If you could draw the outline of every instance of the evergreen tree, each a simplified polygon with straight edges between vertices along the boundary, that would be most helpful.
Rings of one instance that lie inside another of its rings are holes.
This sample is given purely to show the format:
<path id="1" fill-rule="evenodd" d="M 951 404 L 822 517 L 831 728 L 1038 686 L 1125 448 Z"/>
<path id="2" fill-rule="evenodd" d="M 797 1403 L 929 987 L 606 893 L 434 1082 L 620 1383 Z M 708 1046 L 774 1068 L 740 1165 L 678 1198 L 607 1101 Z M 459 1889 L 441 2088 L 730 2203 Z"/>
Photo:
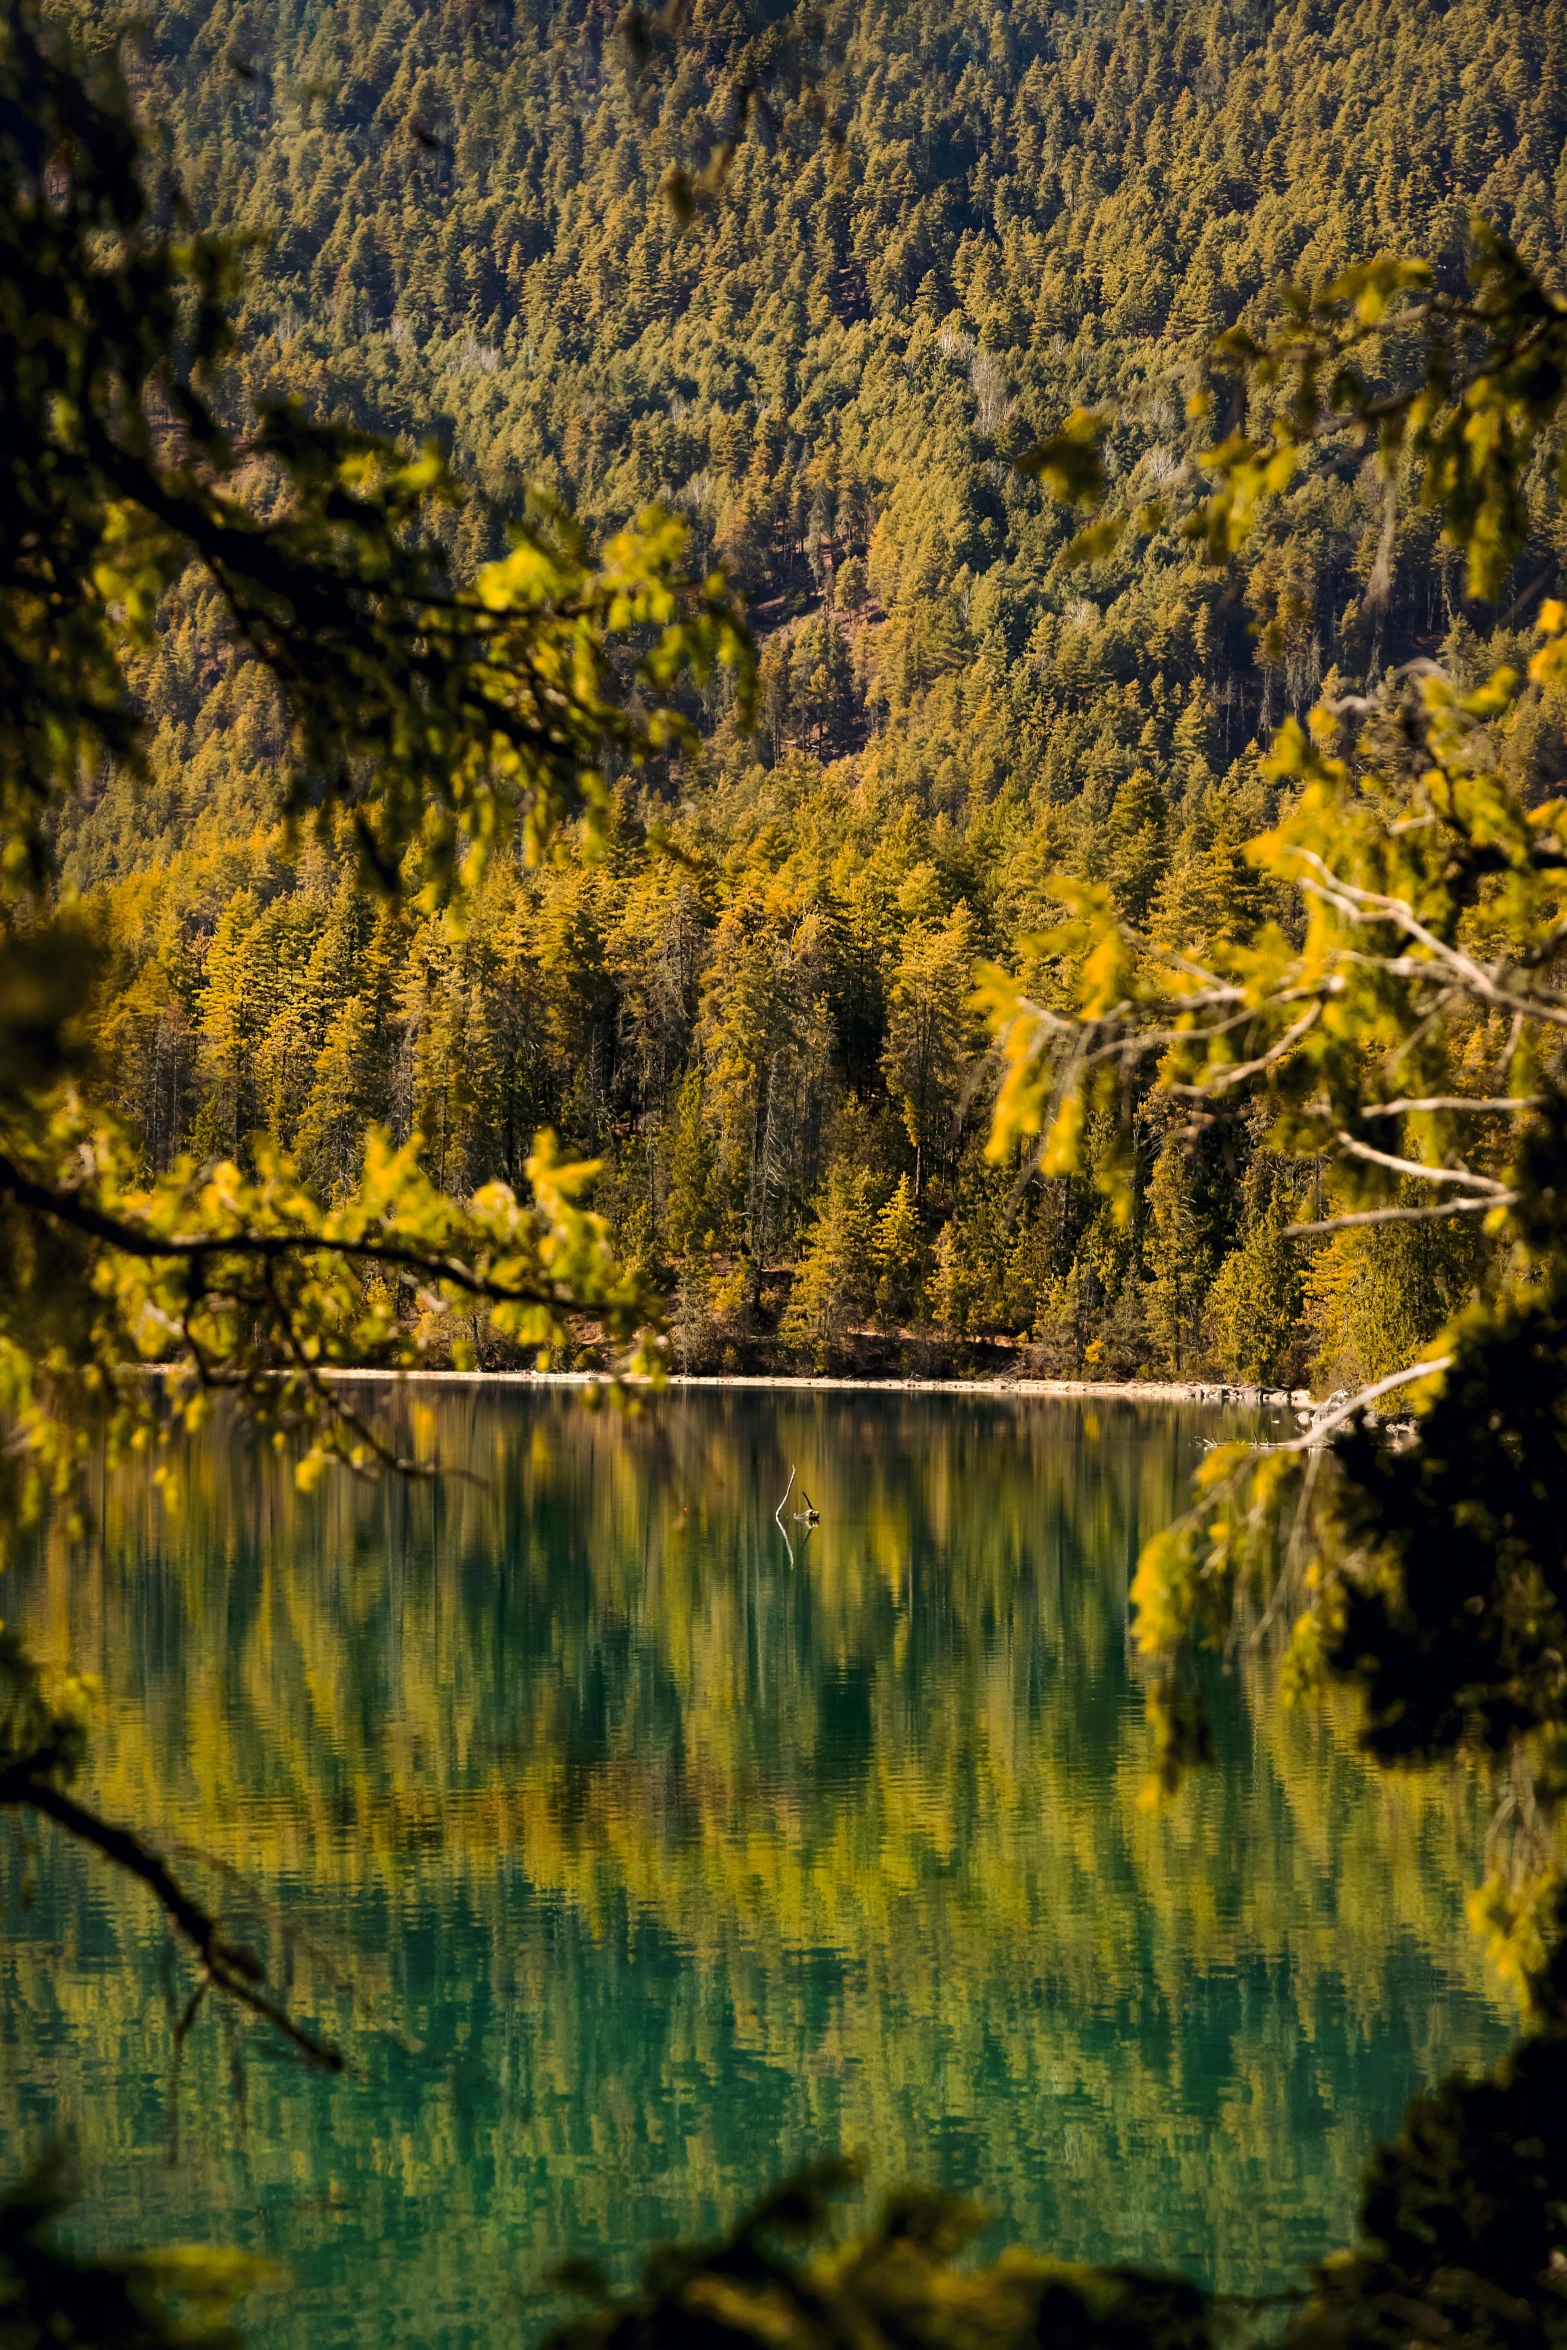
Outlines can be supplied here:
<path id="1" fill-rule="evenodd" d="M 869 1177 L 836 1158 L 829 1168 L 812 1227 L 795 1272 L 782 1332 L 788 1342 L 809 1348 L 818 1367 L 827 1368 L 847 1337 L 857 1316 L 868 1309 L 874 1272 L 871 1251 L 877 1223 L 869 1201 Z"/>
<path id="2" fill-rule="evenodd" d="M 1303 1251 L 1286 1233 L 1300 1211 L 1301 1187 L 1293 1171 L 1265 1150 L 1256 1152 L 1242 1184 L 1242 1218 L 1236 1245 L 1224 1259 L 1208 1293 L 1207 1324 L 1215 1357 L 1226 1378 L 1263 1386 L 1294 1385 L 1304 1376 L 1303 1313 Z"/>
<path id="3" fill-rule="evenodd" d="M 1148 1321 L 1165 1368 L 1177 1379 L 1192 1377 L 1201 1366 L 1205 1347 L 1205 1327 L 1214 1268 L 1195 1203 L 1190 1158 L 1180 1139 L 1167 1139 L 1155 1161 L 1149 1186 L 1148 1236 L 1144 1247 L 1150 1274 L 1147 1297 Z"/>
<path id="4" fill-rule="evenodd" d="M 890 1087 L 900 1101 L 907 1134 L 916 1154 L 915 1185 L 921 1191 L 928 1174 L 944 1166 L 952 1154 L 954 1123 L 968 1061 L 969 1028 L 964 989 L 974 960 L 974 927 L 968 907 L 960 902 L 938 927 L 916 918 L 908 924 L 889 992 L 887 1042 L 882 1061 Z"/>
<path id="5" fill-rule="evenodd" d="M 683 1078 L 675 1101 L 669 1152 L 668 1199 L 664 1227 L 669 1250 L 678 1261 L 690 1258 L 711 1244 L 712 1231 L 708 1189 L 712 1168 L 711 1152 L 703 1114 L 703 1077 L 700 1068 L 692 1068 Z"/>
<path id="6" fill-rule="evenodd" d="M 883 1317 L 898 1322 L 912 1309 L 919 1292 L 923 1250 L 919 1215 L 910 1176 L 902 1173 L 891 1195 L 877 1215 L 871 1248 L 878 1273 L 875 1294 L 876 1309 Z"/>

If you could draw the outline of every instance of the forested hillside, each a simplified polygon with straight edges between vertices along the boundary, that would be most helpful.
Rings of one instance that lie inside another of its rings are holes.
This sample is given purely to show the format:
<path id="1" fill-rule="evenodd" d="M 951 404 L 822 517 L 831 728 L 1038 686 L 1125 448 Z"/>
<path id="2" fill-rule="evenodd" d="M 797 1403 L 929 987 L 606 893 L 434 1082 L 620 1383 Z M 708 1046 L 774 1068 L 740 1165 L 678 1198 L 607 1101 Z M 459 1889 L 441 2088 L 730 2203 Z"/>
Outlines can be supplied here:
<path id="1" fill-rule="evenodd" d="M 515 505 L 538 487 L 600 537 L 659 500 L 746 591 L 762 654 L 758 728 L 747 736 L 716 685 L 700 709 L 707 748 L 622 783 L 607 851 L 596 864 L 494 865 L 464 924 L 357 895 L 347 838 L 286 839 L 269 812 L 281 740 L 271 688 L 227 658 L 211 605 L 174 591 L 133 681 L 153 720 L 152 789 L 106 769 L 62 822 L 59 850 L 105 941 L 100 1030 L 111 1090 L 152 1164 L 242 1151 L 253 1125 L 279 1133 L 324 1196 L 352 1180 L 366 1120 L 424 1135 L 436 1180 L 459 1190 L 520 1169 L 538 1125 L 608 1162 L 601 1193 L 628 1244 L 671 1287 L 682 1360 L 932 1358 L 983 1332 L 1023 1343 L 1035 1368 L 1347 1381 L 1402 1363 L 1484 1272 L 1474 1221 L 1340 1232 L 1314 1254 L 1280 1237 L 1309 1174 L 1254 1147 L 1245 1124 L 1192 1137 L 1160 1106 L 1128 1105 L 1139 1179 L 1129 1221 L 1079 1177 L 1019 1179 L 983 1158 L 992 1083 L 970 994 L 977 959 L 1026 968 L 1060 873 L 1102 883 L 1126 914 L 1183 949 L 1248 932 L 1272 901 L 1240 848 L 1278 809 L 1259 754 L 1281 718 L 1420 656 L 1472 680 L 1522 649 L 1567 543 L 1545 466 L 1529 484 L 1532 538 L 1495 605 L 1466 605 L 1461 562 L 1358 453 L 1330 440 L 1224 568 L 1180 531 L 1203 488 L 1193 460 L 1235 396 L 1204 358 L 1219 329 L 1261 320 L 1282 281 L 1314 282 L 1379 252 L 1424 253 L 1456 285 L 1478 211 L 1560 290 L 1567 264 L 1567 0 L 1290 0 L 1286 6 L 871 0 L 830 10 L 815 72 L 791 74 L 739 6 L 697 7 L 687 33 L 638 64 L 606 8 L 515 0 L 169 0 L 137 48 L 135 96 L 203 227 L 248 240 L 230 408 L 280 396 L 450 449 L 458 469 Z M 1015 461 L 1073 407 L 1114 403 L 1111 503 L 1140 520 L 1101 561 L 1068 560 L 1077 523 Z M 1509 720 L 1502 765 L 1537 798 L 1567 772 L 1567 704 L 1535 687 Z M 451 551 L 463 570 L 495 551 L 461 524 Z M 756 77 L 771 101 L 745 124 L 738 95 Z"/>

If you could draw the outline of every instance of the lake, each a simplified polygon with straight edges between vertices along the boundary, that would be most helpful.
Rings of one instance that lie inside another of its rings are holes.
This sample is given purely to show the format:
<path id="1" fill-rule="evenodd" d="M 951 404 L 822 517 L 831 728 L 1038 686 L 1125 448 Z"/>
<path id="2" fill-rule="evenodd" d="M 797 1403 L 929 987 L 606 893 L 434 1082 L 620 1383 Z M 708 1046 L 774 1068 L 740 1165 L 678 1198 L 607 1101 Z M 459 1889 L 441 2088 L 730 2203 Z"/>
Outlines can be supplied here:
<path id="1" fill-rule="evenodd" d="M 1349 1713 L 1282 1710 L 1258 1660 L 1216 1679 L 1217 1764 L 1168 1808 L 1142 1805 L 1148 1750 L 1125 1595 L 1139 1543 L 1178 1512 L 1203 1438 L 1243 1424 L 1198 1410 L 905 1394 L 677 1392 L 632 1424 L 561 1390 L 447 1388 L 394 1405 L 454 1474 L 427 1488 L 337 1482 L 310 1499 L 244 1435 L 209 1434 L 186 1446 L 184 1507 L 170 1517 L 141 1467 L 93 1485 L 84 1540 L 52 1530 L 7 1575 L 6 1609 L 48 1657 L 103 1675 L 105 1702 L 82 1792 L 108 1812 L 145 1822 L 351 2059 L 345 2078 L 312 2075 L 252 2026 L 204 2014 L 171 2083 L 171 1959 L 150 1901 L 44 1827 L 35 1856 L 0 1836 L 2 2109 L 10 2168 L 62 2134 L 79 2150 L 82 2230 L 101 2244 L 210 2236 L 286 2260 L 293 2289 L 247 2305 L 250 2338 L 281 2348 L 480 2341 L 559 2311 L 542 2277 L 566 2253 L 596 2251 L 625 2275 L 649 2240 L 712 2228 L 772 2176 L 839 2147 L 863 2153 L 875 2187 L 918 2176 L 978 2196 L 998 2229 L 1074 2256 L 1176 2265 L 1227 2290 L 1269 2290 L 1346 2234 L 1364 2154 L 1417 2086 L 1500 2053 L 1510 2019 L 1462 1919 L 1484 1828 L 1476 1797 L 1451 1777 L 1382 1781 L 1359 1760 Z M 813 1530 L 774 1523 L 792 1463 L 822 1518 Z"/>

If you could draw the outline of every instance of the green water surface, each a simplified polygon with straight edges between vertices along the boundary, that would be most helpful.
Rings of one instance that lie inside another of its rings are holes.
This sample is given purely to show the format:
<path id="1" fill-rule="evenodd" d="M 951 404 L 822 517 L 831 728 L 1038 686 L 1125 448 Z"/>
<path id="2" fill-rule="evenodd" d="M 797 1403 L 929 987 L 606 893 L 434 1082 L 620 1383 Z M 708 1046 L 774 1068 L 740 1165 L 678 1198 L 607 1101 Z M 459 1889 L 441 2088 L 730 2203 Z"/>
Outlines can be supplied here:
<path id="1" fill-rule="evenodd" d="M 7 1609 L 49 1657 L 103 1675 L 106 1698 L 83 1791 L 106 1811 L 145 1822 L 351 2059 L 345 2078 L 314 2076 L 251 2026 L 203 2015 L 172 2082 L 170 2007 L 190 1986 L 147 1899 L 45 1829 L 36 1856 L 0 1837 L 0 2098 L 11 2168 L 57 2136 L 75 2142 L 85 2184 L 78 2224 L 99 2243 L 214 2237 L 276 2254 L 294 2286 L 246 2310 L 253 2341 L 296 2349 L 517 2338 L 558 2309 L 540 2278 L 563 2253 L 590 2250 L 624 2272 L 649 2240 L 711 2227 L 766 2180 L 817 2153 L 857 2148 L 881 2184 L 914 2175 L 980 2196 L 1013 2235 L 1077 2256 L 1175 2264 L 1228 2290 L 1269 2289 L 1346 2233 L 1363 2155 L 1417 2086 L 1498 2053 L 1509 2026 L 1461 1918 L 1480 1852 L 1475 1801 L 1451 1780 L 1381 1782 L 1359 1762 L 1348 1716 L 1284 1712 L 1245 1653 L 1218 1690 L 1218 1765 L 1166 1812 L 1143 1806 L 1147 1751 L 1126 1595 L 1138 1543 L 1175 1513 L 1214 1417 L 1191 1411 L 891 1394 L 682 1393 L 631 1426 L 560 1391 L 451 1389 L 393 1411 L 461 1479 L 295 1493 L 285 1468 L 231 1433 L 190 1445 L 183 1512 L 171 1519 L 139 1470 L 96 1488 L 86 1540 L 55 1532 L 8 1576 Z M 814 1531 L 773 1519 L 791 1465 L 822 1515 Z"/>

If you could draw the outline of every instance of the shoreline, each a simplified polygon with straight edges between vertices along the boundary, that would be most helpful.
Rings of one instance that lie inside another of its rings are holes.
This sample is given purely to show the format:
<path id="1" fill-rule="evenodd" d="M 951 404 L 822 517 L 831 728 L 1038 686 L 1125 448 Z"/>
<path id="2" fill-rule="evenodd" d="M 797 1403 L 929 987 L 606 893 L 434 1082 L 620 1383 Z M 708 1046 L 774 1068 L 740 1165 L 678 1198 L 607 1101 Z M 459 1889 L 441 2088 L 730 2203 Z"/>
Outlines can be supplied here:
<path id="1" fill-rule="evenodd" d="M 862 1378 L 828 1375 L 670 1373 L 664 1380 L 630 1379 L 621 1383 L 635 1393 L 657 1393 L 675 1389 L 875 1392 L 1167 1404 L 1242 1409 L 1309 1409 L 1312 1401 L 1307 1390 L 1285 1391 L 1214 1382 L 1100 1382 L 1028 1379 L 976 1379 Z M 577 1371 L 395 1369 L 376 1367 L 355 1368 L 332 1366 L 317 1373 L 326 1381 L 524 1387 L 603 1387 L 613 1383 L 609 1374 Z"/>

